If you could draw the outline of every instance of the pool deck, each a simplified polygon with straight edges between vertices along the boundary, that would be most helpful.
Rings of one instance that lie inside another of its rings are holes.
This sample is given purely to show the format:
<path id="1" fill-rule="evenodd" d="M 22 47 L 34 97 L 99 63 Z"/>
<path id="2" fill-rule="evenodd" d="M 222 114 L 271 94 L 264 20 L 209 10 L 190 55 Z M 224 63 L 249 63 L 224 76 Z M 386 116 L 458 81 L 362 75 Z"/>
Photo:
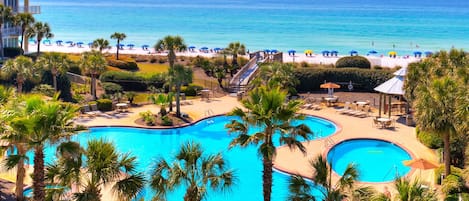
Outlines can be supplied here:
<path id="1" fill-rule="evenodd" d="M 278 170 L 289 173 L 299 174 L 305 177 L 311 178 L 312 172 L 308 161 L 320 154 L 326 155 L 328 150 L 335 144 L 345 140 L 359 138 L 367 138 L 378 139 L 388 141 L 399 145 L 407 151 L 414 158 L 424 158 L 437 164 L 437 157 L 433 150 L 427 148 L 416 139 L 415 128 L 404 125 L 396 122 L 396 128 L 392 130 L 376 128 L 372 126 L 372 117 L 362 118 L 338 114 L 333 108 L 322 106 L 322 110 L 301 110 L 302 113 L 316 116 L 328 119 L 336 123 L 339 127 L 338 132 L 327 138 L 304 142 L 308 153 L 304 155 L 298 151 L 290 150 L 286 147 L 279 147 L 277 150 L 277 155 L 274 161 L 274 167 Z M 241 104 L 237 101 L 236 97 L 225 96 L 220 98 L 211 99 L 210 101 L 192 100 L 193 104 L 181 106 L 181 111 L 187 113 L 190 117 L 196 121 L 210 116 L 224 114 L 231 111 L 234 107 L 241 107 Z M 143 127 L 135 123 L 135 120 L 139 118 L 139 113 L 149 110 L 156 114 L 159 108 L 153 104 L 130 108 L 128 112 L 114 116 L 86 118 L 77 118 L 76 123 L 88 126 L 126 126 Z M 431 186 L 434 186 L 434 178 L 432 170 L 413 170 L 407 175 L 413 178 L 420 177 L 420 180 Z M 358 183 L 361 185 L 367 185 L 375 187 L 377 191 L 381 191 L 386 185 L 390 190 L 394 189 L 392 181 L 385 183 Z M 103 200 L 113 200 L 108 193 L 104 193 Z M 339 178 L 334 173 L 333 180 Z"/>

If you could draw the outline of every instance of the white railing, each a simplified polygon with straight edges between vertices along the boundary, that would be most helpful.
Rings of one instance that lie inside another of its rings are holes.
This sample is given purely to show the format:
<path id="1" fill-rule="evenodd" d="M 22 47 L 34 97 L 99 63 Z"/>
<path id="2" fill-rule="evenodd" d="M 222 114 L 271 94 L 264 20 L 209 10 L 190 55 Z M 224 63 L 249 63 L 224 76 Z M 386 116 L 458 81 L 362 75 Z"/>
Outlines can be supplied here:
<path id="1" fill-rule="evenodd" d="M 41 7 L 39 6 L 29 6 L 27 10 L 28 13 L 35 14 L 40 14 L 41 12 Z M 18 9 L 18 13 L 25 13 L 26 11 L 25 7 L 26 8 L 27 7 L 21 6 L 19 6 Z"/>

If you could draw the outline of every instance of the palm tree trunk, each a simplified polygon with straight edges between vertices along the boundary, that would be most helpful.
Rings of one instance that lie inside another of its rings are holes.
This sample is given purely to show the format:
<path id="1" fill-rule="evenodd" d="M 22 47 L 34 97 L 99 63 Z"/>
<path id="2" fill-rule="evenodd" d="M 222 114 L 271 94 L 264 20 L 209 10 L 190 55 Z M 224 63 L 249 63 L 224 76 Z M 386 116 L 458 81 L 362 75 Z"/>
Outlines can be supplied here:
<path id="1" fill-rule="evenodd" d="M 234 68 L 236 66 L 237 68 L 238 64 L 237 59 L 237 54 L 233 54 L 232 59 L 233 59 L 232 64 Z"/>
<path id="2" fill-rule="evenodd" d="M 38 57 L 39 57 L 40 52 L 40 48 L 41 40 L 37 40 L 38 44 L 37 42 L 37 53 L 36 57 L 37 55 L 36 60 L 37 58 Z"/>
<path id="3" fill-rule="evenodd" d="M 117 46 L 116 59 L 119 60 L 119 54 L 120 44 L 120 40 L 117 41 Z"/>
<path id="4" fill-rule="evenodd" d="M 449 132 L 445 132 L 443 137 L 444 139 L 444 154 L 445 172 L 445 177 L 447 177 L 450 173 L 451 175 L 450 162 L 450 134 Z"/>
<path id="5" fill-rule="evenodd" d="M 21 41 L 20 45 L 21 49 L 23 49 L 23 53 L 22 55 L 24 55 L 24 51 L 23 47 L 24 41 L 24 37 L 25 29 L 26 28 L 22 27 L 21 36 Z"/>
<path id="6" fill-rule="evenodd" d="M 44 201 L 45 199 L 45 193 L 44 172 L 44 153 L 43 146 L 41 145 L 36 147 L 35 146 L 34 155 L 34 160 L 33 181 L 33 200 L 36 201 Z"/>
<path id="7" fill-rule="evenodd" d="M 96 80 L 95 75 L 91 75 L 91 94 L 94 100 L 98 99 L 97 98 L 96 93 Z"/>
<path id="8" fill-rule="evenodd" d="M 273 165 L 273 161 L 266 158 L 263 158 L 263 191 L 264 201 L 270 201 L 271 199 L 271 192 L 272 184 L 273 180 L 272 177 L 273 169 L 272 171 Z"/>
<path id="9" fill-rule="evenodd" d="M 174 65 L 176 57 L 174 51 L 175 50 L 169 50 L 168 56 L 168 60 L 171 70 L 174 66 Z M 172 112 L 173 110 L 172 98 L 169 102 L 169 112 Z M 168 86 L 169 88 L 169 92 L 171 92 L 173 83 L 171 81 Z"/>
<path id="10" fill-rule="evenodd" d="M 24 199 L 23 190 L 24 186 L 25 170 L 24 163 L 24 159 L 20 159 L 18 162 L 17 167 L 16 188 L 15 190 L 16 200 L 19 201 L 23 201 Z M 21 146 L 17 146 L 18 151 L 18 155 L 22 156 L 25 155 L 25 152 L 22 146 L 20 145 Z"/>
<path id="11" fill-rule="evenodd" d="M 179 117 L 181 116 L 180 107 L 180 90 L 181 86 L 178 84 L 176 86 L 176 116 Z"/>
<path id="12" fill-rule="evenodd" d="M 4 55 L 3 40 L 3 35 L 1 30 L 2 24 L 0 24 L 0 56 L 1 60 L 4 60 Z"/>
<path id="13" fill-rule="evenodd" d="M 56 92 L 57 92 L 58 88 L 57 87 L 57 70 L 56 68 L 52 68 L 51 71 L 51 72 L 53 79 L 53 85 Z"/>
<path id="14" fill-rule="evenodd" d="M 23 86 L 23 82 L 22 78 L 18 78 L 17 76 L 17 82 L 18 86 L 17 91 L 19 95 L 20 93 L 21 95 Z"/>

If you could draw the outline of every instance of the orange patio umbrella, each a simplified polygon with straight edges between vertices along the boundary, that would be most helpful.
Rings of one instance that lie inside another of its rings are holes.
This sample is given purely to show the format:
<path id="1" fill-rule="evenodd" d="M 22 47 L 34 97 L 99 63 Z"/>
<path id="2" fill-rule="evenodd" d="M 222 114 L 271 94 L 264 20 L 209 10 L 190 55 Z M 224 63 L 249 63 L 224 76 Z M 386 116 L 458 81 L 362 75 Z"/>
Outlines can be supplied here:
<path id="1" fill-rule="evenodd" d="M 408 166 L 409 167 L 425 170 L 432 169 L 434 169 L 438 167 L 438 165 L 432 163 L 424 159 L 420 158 L 420 159 L 411 160 L 407 161 L 404 161 L 404 165 Z"/>
<path id="2" fill-rule="evenodd" d="M 340 88 L 340 85 L 330 82 L 326 82 L 328 83 L 321 84 L 320 87 L 321 88 L 325 88 L 329 89 Z"/>

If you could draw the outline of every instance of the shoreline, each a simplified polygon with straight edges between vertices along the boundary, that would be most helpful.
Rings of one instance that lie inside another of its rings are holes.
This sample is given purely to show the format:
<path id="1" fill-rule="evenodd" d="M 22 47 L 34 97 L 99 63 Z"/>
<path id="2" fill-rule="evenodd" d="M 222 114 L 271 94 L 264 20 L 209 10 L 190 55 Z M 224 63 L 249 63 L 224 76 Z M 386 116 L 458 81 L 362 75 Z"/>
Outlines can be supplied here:
<path id="1" fill-rule="evenodd" d="M 415 57 L 407 55 L 405 56 L 398 56 L 394 58 L 382 55 L 378 56 L 371 55 L 359 55 L 368 59 L 372 66 L 379 66 L 387 68 L 402 67 L 407 67 L 409 63 L 421 61 L 424 57 Z M 305 62 L 311 64 L 322 64 L 327 65 L 336 63 L 338 59 L 347 55 L 330 56 L 326 57 L 319 54 L 312 54 L 312 56 L 307 56 L 302 52 L 294 54 L 296 56 L 292 56 L 285 52 L 283 54 L 283 62 L 293 62 L 298 63 Z M 42 43 L 40 47 L 42 52 L 51 52 L 74 53 L 80 53 L 92 50 L 87 44 L 80 47 L 76 46 L 71 46 L 66 44 L 61 46 L 53 44 L 50 45 Z M 131 49 L 127 47 L 119 51 L 120 54 L 141 55 L 151 55 L 166 56 L 166 52 L 158 53 L 152 48 L 145 50 L 140 47 L 135 47 Z M 179 56 L 194 57 L 198 56 L 209 57 L 216 57 L 218 54 L 214 52 L 202 52 L 198 50 L 193 51 L 177 52 L 176 55 Z M 37 44 L 30 44 L 28 53 L 34 53 L 37 48 Z M 110 47 L 112 48 L 103 50 L 104 53 L 116 53 L 116 47 Z M 247 54 L 242 56 L 247 57 Z"/>

